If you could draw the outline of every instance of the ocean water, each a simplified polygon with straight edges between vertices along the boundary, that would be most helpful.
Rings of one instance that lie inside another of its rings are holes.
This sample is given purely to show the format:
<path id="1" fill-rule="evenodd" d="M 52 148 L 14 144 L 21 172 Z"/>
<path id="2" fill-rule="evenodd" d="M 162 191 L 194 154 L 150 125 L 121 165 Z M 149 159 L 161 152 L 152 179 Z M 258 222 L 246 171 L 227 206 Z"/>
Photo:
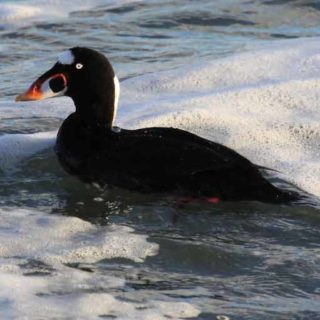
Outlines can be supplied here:
<path id="1" fill-rule="evenodd" d="M 0 1 L 0 288 L 0 319 L 198 319 L 320 319 L 320 148 L 320 7 L 317 1 L 255 0 L 112 1 L 95 1 L 28 0 L 24 1 Z M 113 188 L 100 191 L 69 176 L 61 169 L 52 150 L 57 130 L 63 120 L 73 109 L 71 101 L 66 98 L 16 104 L 13 97 L 26 89 L 33 80 L 53 65 L 61 51 L 76 45 L 92 47 L 105 53 L 111 61 L 121 82 L 121 96 L 116 125 L 128 128 L 148 126 L 172 126 L 182 128 L 231 147 L 258 164 L 278 170 L 270 175 L 272 182 L 287 181 L 310 194 L 310 203 L 288 206 L 269 205 L 255 202 L 206 204 L 196 203 L 178 209 L 173 198 L 138 194 Z"/>

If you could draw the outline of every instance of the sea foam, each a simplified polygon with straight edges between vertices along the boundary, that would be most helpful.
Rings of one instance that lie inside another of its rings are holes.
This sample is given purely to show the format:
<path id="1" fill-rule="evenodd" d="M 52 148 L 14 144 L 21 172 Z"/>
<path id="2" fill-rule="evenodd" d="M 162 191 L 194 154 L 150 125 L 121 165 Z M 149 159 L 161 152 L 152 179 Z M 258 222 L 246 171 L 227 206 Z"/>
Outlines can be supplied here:
<path id="1" fill-rule="evenodd" d="M 99 227 L 75 217 L 66 217 L 50 215 L 43 215 L 43 213 L 24 209 L 7 209 L 1 208 L 0 212 L 2 225 L 0 235 L 0 257 L 23 257 L 27 256 L 33 259 L 52 264 L 60 263 L 81 262 L 92 263 L 105 258 L 115 258 L 120 257 L 130 259 L 137 262 L 143 261 L 148 256 L 156 255 L 158 248 L 158 244 L 147 242 L 147 236 L 135 234 L 133 229 L 125 226 L 112 225 L 104 227 Z"/>
<path id="2" fill-rule="evenodd" d="M 139 301 L 134 292 L 128 293 L 131 299 L 121 299 L 121 294 L 125 285 L 125 279 L 111 273 L 90 272 L 90 267 L 94 268 L 94 262 L 108 258 L 127 258 L 139 263 L 148 257 L 157 254 L 159 245 L 148 241 L 146 235 L 138 234 L 131 228 L 119 225 L 96 226 L 75 217 L 49 215 L 43 212 L 35 210 L 15 208 L 1 208 L 0 213 L 1 218 L 0 235 L 0 288 L 1 316 L 5 319 L 21 319 L 25 318 L 36 319 L 56 319 L 60 318 L 85 319 L 96 319 L 100 317 L 110 317 L 120 319 L 155 319 L 164 320 L 169 318 L 175 319 L 195 317 L 201 312 L 191 304 L 170 299 L 160 293 L 155 301 L 149 297 L 143 301 Z M 67 263 L 87 263 L 87 267 L 82 269 L 71 267 Z"/>
<path id="3" fill-rule="evenodd" d="M 102 5 L 105 7 L 111 7 L 120 6 L 126 3 L 137 2 L 137 0 L 110 0 L 104 1 L 100 0 L 88 1 L 84 1 L 76 0 L 68 2 L 60 0 L 30 0 L 19 3 L 14 3 L 11 1 L 0 1 L 0 25 L 24 25 L 36 21 L 41 21 L 52 18 L 64 18 L 68 16 L 70 12 L 79 11 L 93 8 L 93 7 Z"/>

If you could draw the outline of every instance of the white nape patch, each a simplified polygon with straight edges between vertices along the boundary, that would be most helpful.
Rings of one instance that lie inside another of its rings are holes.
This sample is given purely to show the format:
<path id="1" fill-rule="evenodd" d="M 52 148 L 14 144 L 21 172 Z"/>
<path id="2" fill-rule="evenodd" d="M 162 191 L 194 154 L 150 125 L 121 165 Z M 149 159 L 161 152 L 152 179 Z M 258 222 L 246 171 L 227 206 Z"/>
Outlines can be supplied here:
<path id="1" fill-rule="evenodd" d="M 116 117 L 118 106 L 119 99 L 120 93 L 120 84 L 118 79 L 116 75 L 114 77 L 114 112 L 113 114 L 112 125 Z"/>
<path id="2" fill-rule="evenodd" d="M 70 65 L 74 63 L 75 59 L 75 58 L 71 50 L 67 50 L 58 55 L 58 62 L 65 65 Z"/>

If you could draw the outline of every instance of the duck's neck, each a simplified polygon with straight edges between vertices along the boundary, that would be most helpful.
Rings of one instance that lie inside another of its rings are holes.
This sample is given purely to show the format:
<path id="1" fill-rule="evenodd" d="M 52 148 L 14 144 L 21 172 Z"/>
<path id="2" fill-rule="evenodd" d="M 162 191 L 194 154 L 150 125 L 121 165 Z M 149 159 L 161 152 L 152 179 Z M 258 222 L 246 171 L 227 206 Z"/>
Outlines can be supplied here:
<path id="1" fill-rule="evenodd" d="M 103 130 L 110 130 L 112 127 L 116 116 L 120 91 L 119 81 L 115 75 L 112 84 L 115 90 L 101 90 L 101 92 L 94 94 L 88 94 L 87 92 L 81 93 L 75 98 L 73 98 L 74 103 L 76 108 L 76 115 L 80 118 L 82 123 L 86 126 L 94 129 Z"/>
<path id="2" fill-rule="evenodd" d="M 79 101 L 75 102 L 76 110 L 76 115 L 80 118 L 82 123 L 87 127 L 95 128 L 100 129 L 111 129 L 113 122 L 114 116 L 115 114 L 113 104 L 107 101 L 96 100 L 94 101 L 83 101 Z"/>

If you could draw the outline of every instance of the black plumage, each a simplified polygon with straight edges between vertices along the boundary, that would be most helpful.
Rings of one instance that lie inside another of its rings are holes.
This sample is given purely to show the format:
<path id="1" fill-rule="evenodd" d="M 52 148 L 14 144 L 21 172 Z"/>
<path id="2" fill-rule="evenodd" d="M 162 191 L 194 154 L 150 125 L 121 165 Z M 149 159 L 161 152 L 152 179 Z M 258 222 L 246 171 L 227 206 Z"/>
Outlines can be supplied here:
<path id="1" fill-rule="evenodd" d="M 173 128 L 146 128 L 134 130 L 128 130 L 112 127 L 115 114 L 116 85 L 114 71 L 106 57 L 94 50 L 76 47 L 69 50 L 74 60 L 69 64 L 58 63 L 35 82 L 29 90 L 36 86 L 41 87 L 49 78 L 49 86 L 54 95 L 61 92 L 73 99 L 76 109 L 63 123 L 58 133 L 55 150 L 61 164 L 67 172 L 78 177 L 85 182 L 112 185 L 131 190 L 143 192 L 172 192 L 199 197 L 214 197 L 224 200 L 253 200 L 276 203 L 289 202 L 298 198 L 296 193 L 282 190 L 272 185 L 261 173 L 259 167 L 233 150 L 185 131 Z"/>

